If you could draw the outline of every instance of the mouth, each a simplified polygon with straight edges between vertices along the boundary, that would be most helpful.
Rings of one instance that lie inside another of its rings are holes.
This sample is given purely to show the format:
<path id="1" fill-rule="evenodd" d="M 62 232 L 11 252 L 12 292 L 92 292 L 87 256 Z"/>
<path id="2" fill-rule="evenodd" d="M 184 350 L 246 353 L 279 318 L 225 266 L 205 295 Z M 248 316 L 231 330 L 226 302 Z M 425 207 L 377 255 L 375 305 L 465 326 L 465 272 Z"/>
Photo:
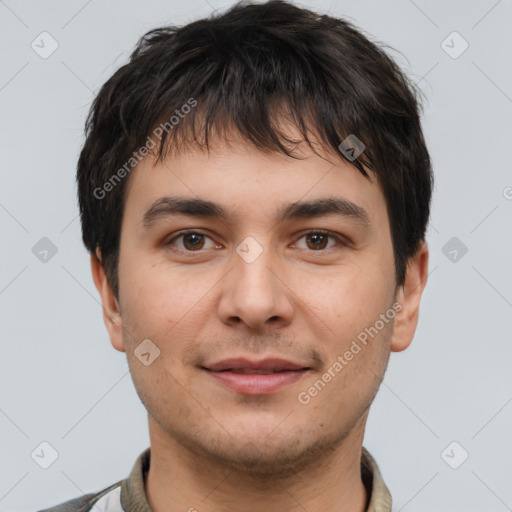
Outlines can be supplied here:
<path id="1" fill-rule="evenodd" d="M 313 368 L 282 359 L 267 359 L 260 361 L 254 361 L 243 358 L 225 360 L 215 363 L 200 368 L 218 383 L 240 394 L 255 395 L 263 395 L 275 392 L 286 386 L 296 382 Z"/>
<path id="2" fill-rule="evenodd" d="M 281 370 L 262 370 L 247 368 L 238 368 L 236 369 L 232 369 L 216 370 L 219 372 L 229 372 L 239 374 L 257 374 L 266 375 L 270 374 L 287 372 L 292 371 L 300 371 L 304 369 L 292 370 L 283 369 Z M 209 371 L 214 371 L 213 369 Z"/>

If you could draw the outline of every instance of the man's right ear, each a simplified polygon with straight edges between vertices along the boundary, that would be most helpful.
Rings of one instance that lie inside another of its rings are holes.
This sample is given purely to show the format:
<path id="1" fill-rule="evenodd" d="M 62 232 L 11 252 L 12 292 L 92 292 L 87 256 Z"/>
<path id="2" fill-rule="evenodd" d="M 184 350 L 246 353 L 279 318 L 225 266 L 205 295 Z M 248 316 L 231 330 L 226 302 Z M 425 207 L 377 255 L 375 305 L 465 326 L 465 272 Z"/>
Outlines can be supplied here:
<path id="1" fill-rule="evenodd" d="M 97 289 L 100 295 L 102 304 L 104 322 L 109 333 L 112 346 L 118 351 L 125 352 L 122 327 L 122 321 L 119 304 L 108 281 L 101 259 L 101 253 L 98 246 L 95 253 L 90 253 L 91 261 L 91 269 L 94 282 Z"/>

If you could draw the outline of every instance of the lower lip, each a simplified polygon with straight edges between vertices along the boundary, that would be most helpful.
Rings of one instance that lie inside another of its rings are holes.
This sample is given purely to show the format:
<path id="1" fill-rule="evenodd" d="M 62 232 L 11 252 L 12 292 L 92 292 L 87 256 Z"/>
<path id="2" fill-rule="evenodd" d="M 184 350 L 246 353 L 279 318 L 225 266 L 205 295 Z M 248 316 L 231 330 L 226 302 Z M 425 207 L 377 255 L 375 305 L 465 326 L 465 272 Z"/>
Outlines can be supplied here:
<path id="1" fill-rule="evenodd" d="M 236 373 L 228 371 L 217 371 L 205 370 L 208 374 L 221 383 L 240 393 L 252 395 L 260 395 L 274 392 L 301 379 L 308 370 L 298 370 L 279 372 L 268 374 L 248 374 Z"/>

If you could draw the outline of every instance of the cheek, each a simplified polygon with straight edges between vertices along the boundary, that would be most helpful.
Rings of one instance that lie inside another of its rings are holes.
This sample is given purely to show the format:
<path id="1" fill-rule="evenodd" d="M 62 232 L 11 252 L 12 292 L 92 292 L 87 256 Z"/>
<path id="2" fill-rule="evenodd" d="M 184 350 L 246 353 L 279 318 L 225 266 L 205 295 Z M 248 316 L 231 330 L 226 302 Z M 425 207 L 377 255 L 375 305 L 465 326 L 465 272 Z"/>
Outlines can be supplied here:
<path id="1" fill-rule="evenodd" d="M 323 279 L 320 285 L 312 281 L 310 285 L 306 285 L 304 279 L 300 284 L 300 298 L 315 315 L 320 326 L 331 335 L 342 339 L 355 334 L 377 320 L 380 314 L 385 312 L 389 305 L 390 290 L 388 280 L 383 272 L 374 274 L 367 266 L 366 271 L 354 272 L 341 269 L 339 273 Z"/>
<path id="2" fill-rule="evenodd" d="M 160 367 L 165 360 L 165 366 L 170 374 L 183 376 L 182 362 L 188 353 L 197 353 L 197 346 L 205 320 L 211 316 L 213 307 L 207 294 L 213 285 L 210 281 L 211 276 L 205 276 L 199 280 L 201 286 L 193 286 L 198 279 L 184 276 L 175 269 L 169 269 L 162 265 L 149 267 L 145 270 L 139 267 L 131 273 L 125 268 L 126 290 L 122 297 L 123 314 L 122 319 L 125 332 L 125 344 L 131 348 L 131 352 L 146 338 L 151 340 L 160 350 Z M 166 377 L 165 368 L 158 368 L 162 372 L 162 379 Z M 134 360 L 134 367 L 140 362 Z"/>
<path id="3" fill-rule="evenodd" d="M 162 335 L 181 319 L 198 302 L 200 295 L 200 290 L 194 286 L 190 279 L 185 279 L 174 269 L 156 264 L 142 265 L 142 256 L 139 263 L 135 255 L 127 261 L 120 273 L 120 280 L 123 284 L 123 312 L 133 328 L 138 331 L 146 330 L 154 335 Z"/>

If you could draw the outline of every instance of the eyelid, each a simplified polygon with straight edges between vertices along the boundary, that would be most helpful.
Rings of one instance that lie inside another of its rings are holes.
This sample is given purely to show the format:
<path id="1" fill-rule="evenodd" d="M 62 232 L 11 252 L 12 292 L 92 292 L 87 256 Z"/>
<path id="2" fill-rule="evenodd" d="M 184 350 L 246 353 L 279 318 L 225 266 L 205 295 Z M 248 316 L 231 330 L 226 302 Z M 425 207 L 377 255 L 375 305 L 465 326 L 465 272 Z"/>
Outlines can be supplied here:
<path id="1" fill-rule="evenodd" d="M 164 242 L 164 246 L 169 246 L 175 241 L 180 238 L 189 234 L 196 234 L 208 238 L 213 241 L 212 237 L 205 233 L 204 233 L 199 229 L 187 229 L 189 230 L 178 231 L 180 232 L 173 233 L 171 238 Z M 191 254 L 198 253 L 202 252 L 202 250 L 194 251 L 188 251 L 181 249 L 175 249 L 179 252 Z"/>
<path id="2" fill-rule="evenodd" d="M 322 229 L 308 229 L 307 231 L 301 232 L 296 235 L 297 241 L 301 239 L 310 234 L 320 234 L 336 240 L 338 246 L 348 247 L 351 242 L 347 238 L 340 234 L 328 230 Z M 315 253 L 324 253 L 336 247 L 336 246 L 327 249 L 323 249 L 316 251 L 312 250 L 308 252 Z"/>
<path id="3" fill-rule="evenodd" d="M 327 252 L 331 249 L 335 249 L 338 246 L 349 247 L 351 243 L 346 237 L 338 233 L 323 229 L 309 229 L 295 235 L 296 240 L 298 241 L 310 234 L 320 234 L 333 239 L 337 242 L 336 246 L 327 249 L 309 250 L 308 252 L 321 254 Z M 173 234 L 171 239 L 164 243 L 165 246 L 169 246 L 178 239 L 189 234 L 197 234 L 209 238 L 215 243 L 212 237 L 198 229 L 192 229 L 184 230 Z M 174 249 L 177 251 L 182 253 L 191 254 L 200 253 L 204 251 L 203 249 L 195 251 L 189 251 L 181 249 Z M 295 245 L 298 242 L 294 242 Z"/>

